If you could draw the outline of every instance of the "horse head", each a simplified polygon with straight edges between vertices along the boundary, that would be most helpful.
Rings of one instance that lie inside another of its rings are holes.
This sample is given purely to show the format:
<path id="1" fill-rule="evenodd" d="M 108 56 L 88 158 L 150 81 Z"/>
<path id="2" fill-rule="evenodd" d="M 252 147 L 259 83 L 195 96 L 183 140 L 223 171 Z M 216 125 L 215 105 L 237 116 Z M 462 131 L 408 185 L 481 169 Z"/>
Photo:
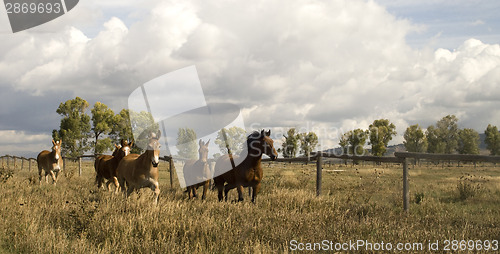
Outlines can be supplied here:
<path id="1" fill-rule="evenodd" d="M 52 150 L 53 158 L 54 170 L 60 170 L 60 167 L 59 162 L 61 158 L 61 146 L 62 142 L 61 140 L 57 141 L 52 140 L 52 145 L 53 143 Z"/>
<path id="2" fill-rule="evenodd" d="M 208 147 L 210 140 L 208 140 L 205 144 L 200 138 L 199 143 L 199 151 L 198 149 L 199 154 L 199 158 L 202 162 L 206 163 L 207 162 L 208 154 Z"/>
<path id="3" fill-rule="evenodd" d="M 161 144 L 160 146 L 159 140 L 161 136 L 161 131 L 158 131 L 156 134 L 154 133 L 151 134 L 151 137 L 148 144 L 147 151 L 148 152 L 150 153 L 150 157 L 153 167 L 158 167 L 159 161 L 160 150 Z"/>
<path id="4" fill-rule="evenodd" d="M 247 140 L 249 152 L 249 156 L 261 156 L 263 153 L 270 157 L 273 161 L 277 159 L 278 155 L 274 147 L 274 141 L 270 137 L 271 133 L 270 129 L 269 131 L 262 130 L 261 132 L 255 132 L 250 135 Z"/>

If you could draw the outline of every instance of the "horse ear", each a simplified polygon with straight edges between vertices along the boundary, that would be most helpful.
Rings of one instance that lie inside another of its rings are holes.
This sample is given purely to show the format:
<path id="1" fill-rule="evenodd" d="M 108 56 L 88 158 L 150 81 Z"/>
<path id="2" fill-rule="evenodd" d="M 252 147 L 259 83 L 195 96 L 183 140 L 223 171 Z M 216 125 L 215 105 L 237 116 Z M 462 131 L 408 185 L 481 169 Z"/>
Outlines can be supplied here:
<path id="1" fill-rule="evenodd" d="M 58 142 L 59 146 L 60 145 L 62 144 L 62 140 L 61 138 Z"/>
<path id="2" fill-rule="evenodd" d="M 199 141 L 199 146 L 202 146 L 203 144 L 203 142 L 201 138 Z"/>
<path id="3" fill-rule="evenodd" d="M 114 147 L 118 149 L 119 147 L 117 144 L 113 144 L 116 146 Z"/>
<path id="4" fill-rule="evenodd" d="M 205 144 L 205 146 L 209 146 L 208 145 L 210 142 L 210 138 Z"/>
<path id="5" fill-rule="evenodd" d="M 269 129 L 267 133 L 266 131 L 266 136 L 270 136 L 271 134 L 271 130 Z"/>
<path id="6" fill-rule="evenodd" d="M 160 139 L 161 135 L 161 131 L 159 129 L 157 132 L 156 139 Z"/>
<path id="7" fill-rule="evenodd" d="M 260 135 L 262 139 L 265 135 L 265 130 L 263 129 L 260 134 Z"/>
<path id="8" fill-rule="evenodd" d="M 130 148 L 131 146 L 132 148 L 134 141 L 133 140 L 128 144 Z"/>
<path id="9" fill-rule="evenodd" d="M 56 144 L 54 140 L 52 138 L 52 143 L 55 147 Z"/>

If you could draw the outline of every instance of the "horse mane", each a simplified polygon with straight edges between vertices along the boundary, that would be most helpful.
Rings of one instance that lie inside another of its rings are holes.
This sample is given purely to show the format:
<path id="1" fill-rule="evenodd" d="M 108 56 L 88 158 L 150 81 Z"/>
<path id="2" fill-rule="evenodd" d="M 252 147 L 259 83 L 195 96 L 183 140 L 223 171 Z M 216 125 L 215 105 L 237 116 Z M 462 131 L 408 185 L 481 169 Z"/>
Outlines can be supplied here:
<path id="1" fill-rule="evenodd" d="M 251 141 L 252 142 L 260 138 L 261 138 L 261 133 L 257 131 L 253 131 L 250 135 L 247 136 L 247 148 L 250 148 Z"/>

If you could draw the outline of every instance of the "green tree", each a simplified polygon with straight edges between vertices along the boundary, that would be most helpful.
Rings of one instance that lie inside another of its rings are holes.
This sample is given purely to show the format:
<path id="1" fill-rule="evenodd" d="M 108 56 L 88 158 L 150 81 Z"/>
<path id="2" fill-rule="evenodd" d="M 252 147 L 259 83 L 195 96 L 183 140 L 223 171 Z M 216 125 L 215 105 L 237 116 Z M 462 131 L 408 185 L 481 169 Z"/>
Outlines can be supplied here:
<path id="1" fill-rule="evenodd" d="M 359 156 L 365 155 L 365 151 L 364 146 L 368 138 L 369 132 L 358 128 L 354 130 L 350 131 L 345 134 L 347 138 L 348 146 L 348 150 L 349 154 Z"/>
<path id="2" fill-rule="evenodd" d="M 346 133 L 342 135 L 339 140 L 339 144 L 342 150 L 342 154 L 348 154 L 349 142 L 349 133 Z"/>
<path id="3" fill-rule="evenodd" d="M 62 116 L 60 127 L 58 134 L 62 141 L 63 154 L 73 157 L 83 155 L 86 151 L 90 150 L 89 141 L 91 128 L 90 121 L 90 117 L 86 112 L 89 106 L 88 102 L 77 96 L 75 99 L 69 100 L 62 104 L 61 102 L 56 112 Z M 53 137 L 55 134 L 53 130 Z"/>
<path id="4" fill-rule="evenodd" d="M 428 144 L 427 143 L 427 139 L 425 134 L 421 127 L 417 124 L 413 125 L 412 125 L 407 128 L 404 134 L 404 141 L 403 143 L 405 147 L 408 152 L 426 152 Z"/>
<path id="5" fill-rule="evenodd" d="M 92 129 L 93 135 L 95 139 L 93 142 L 94 150 L 94 154 L 100 154 L 105 152 L 113 148 L 113 141 L 109 137 L 99 140 L 99 137 L 107 135 L 112 131 L 114 114 L 113 110 L 109 109 L 108 106 L 100 102 L 96 102 L 91 110 L 92 116 Z"/>
<path id="6" fill-rule="evenodd" d="M 390 140 L 392 140 L 392 136 L 396 135 L 395 125 L 387 119 L 374 120 L 374 121 L 369 127 L 369 133 L 370 143 L 372 146 L 372 154 L 376 156 L 382 156 L 386 153 L 386 148 Z"/>
<path id="7" fill-rule="evenodd" d="M 469 128 L 466 128 L 459 131 L 458 152 L 461 154 L 479 154 L 479 136 L 478 132 L 474 130 Z"/>
<path id="8" fill-rule="evenodd" d="M 317 135 L 313 132 L 308 132 L 310 133 L 301 133 L 299 134 L 300 146 L 301 153 L 307 157 L 309 157 L 311 152 L 315 149 L 318 144 L 318 139 Z"/>
<path id="9" fill-rule="evenodd" d="M 233 127 L 226 129 L 225 130 L 227 138 L 227 141 L 231 150 L 232 154 L 238 154 L 242 152 L 246 141 L 247 139 L 246 131 L 244 129 L 234 126 Z M 228 154 L 228 152 L 226 146 L 226 142 L 223 137 L 222 131 L 223 130 L 219 131 L 217 137 L 215 141 L 215 144 L 217 144 L 222 154 Z"/>
<path id="10" fill-rule="evenodd" d="M 196 142 L 197 136 L 194 130 L 189 128 L 179 128 L 177 138 L 177 143 L 178 155 L 184 158 L 191 159 L 198 159 L 198 145 Z"/>
<path id="11" fill-rule="evenodd" d="M 491 155 L 500 155 L 500 133 L 498 130 L 497 126 L 493 126 L 490 124 L 486 127 L 485 134 L 485 142 L 488 150 L 489 150 Z"/>
<path id="12" fill-rule="evenodd" d="M 126 140 L 131 141 L 134 139 L 132 129 L 131 127 L 130 114 L 128 109 L 122 109 L 119 113 L 113 116 L 112 121 L 112 129 L 109 135 L 113 143 L 118 143 L 122 140 Z M 141 148 L 134 145 L 132 148 L 131 153 L 141 153 Z"/>
<path id="13" fill-rule="evenodd" d="M 284 158 L 295 158 L 299 147 L 299 136 L 296 132 L 295 128 L 292 128 L 287 131 L 287 135 L 284 135 L 285 139 L 285 140 L 282 145 L 283 149 L 281 150 Z"/>
<path id="14" fill-rule="evenodd" d="M 153 117 L 150 113 L 145 111 L 137 112 L 131 110 L 129 111 L 130 119 L 130 124 L 131 128 L 134 138 L 134 143 L 135 145 L 131 152 L 138 153 L 142 153 L 146 149 L 151 133 L 156 133 L 159 129 L 159 124 L 155 122 Z"/>
<path id="15" fill-rule="evenodd" d="M 428 152 L 433 153 L 445 153 L 450 154 L 457 150 L 458 146 L 458 118 L 453 115 L 447 115 L 437 122 L 435 127 L 431 125 L 427 130 Z"/>

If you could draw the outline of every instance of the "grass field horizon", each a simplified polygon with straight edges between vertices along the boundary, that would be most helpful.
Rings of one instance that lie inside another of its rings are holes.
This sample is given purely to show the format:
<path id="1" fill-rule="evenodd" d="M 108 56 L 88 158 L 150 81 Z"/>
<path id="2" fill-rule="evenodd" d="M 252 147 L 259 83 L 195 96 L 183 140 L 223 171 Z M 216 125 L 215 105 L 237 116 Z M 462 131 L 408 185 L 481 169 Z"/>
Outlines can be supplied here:
<path id="1" fill-rule="evenodd" d="M 481 164 L 476 168 L 469 164 L 460 166 L 424 164 L 410 167 L 410 213 L 405 213 L 402 208 L 402 174 L 400 165 L 382 164 L 324 166 L 321 197 L 315 197 L 315 163 L 307 165 L 280 163 L 264 164 L 264 179 L 256 204 L 252 204 L 247 195 L 244 202 L 217 202 L 217 192 L 210 190 L 206 200 L 189 200 L 175 177 L 174 186 L 170 187 L 167 163 L 160 163 L 160 200 L 158 206 L 152 205 L 152 191 L 144 189 L 128 198 L 98 189 L 94 183 L 95 175 L 91 161 L 83 161 L 83 176 L 78 176 L 77 163 L 70 163 L 56 186 L 43 183 L 39 185 L 36 171 L 16 170 L 12 177 L 0 182 L 0 253 L 242 253 L 261 253 L 292 252 L 292 239 L 298 243 L 316 243 L 326 240 L 341 243 L 359 240 L 375 243 L 414 243 L 424 243 L 422 252 L 437 253 L 427 249 L 428 243 L 447 240 L 500 240 L 500 168 L 492 164 Z M 231 190 L 230 200 L 236 199 L 236 190 Z M 372 250 L 361 249 L 356 252 L 376 252 Z"/>

